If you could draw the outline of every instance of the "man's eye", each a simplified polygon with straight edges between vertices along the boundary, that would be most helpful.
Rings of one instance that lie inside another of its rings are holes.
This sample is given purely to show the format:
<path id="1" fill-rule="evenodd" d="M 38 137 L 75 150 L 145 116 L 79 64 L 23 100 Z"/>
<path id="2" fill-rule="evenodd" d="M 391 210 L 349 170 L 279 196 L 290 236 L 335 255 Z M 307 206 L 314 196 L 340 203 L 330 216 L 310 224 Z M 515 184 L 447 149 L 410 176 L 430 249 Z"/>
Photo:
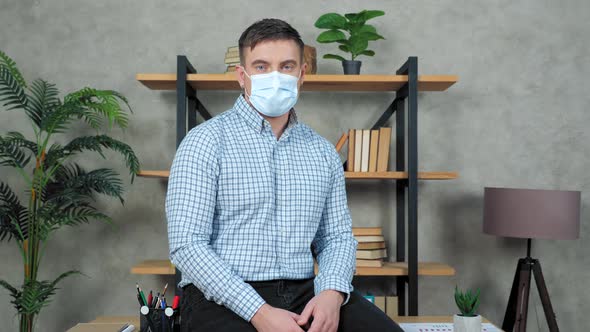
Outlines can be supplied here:
<path id="1" fill-rule="evenodd" d="M 258 71 L 263 71 L 265 70 L 265 66 L 263 65 L 258 65 L 254 68 Z"/>
<path id="2" fill-rule="evenodd" d="M 289 71 L 293 70 L 294 66 L 292 65 L 285 65 L 284 67 L 283 65 L 283 70 L 288 71 Z"/>

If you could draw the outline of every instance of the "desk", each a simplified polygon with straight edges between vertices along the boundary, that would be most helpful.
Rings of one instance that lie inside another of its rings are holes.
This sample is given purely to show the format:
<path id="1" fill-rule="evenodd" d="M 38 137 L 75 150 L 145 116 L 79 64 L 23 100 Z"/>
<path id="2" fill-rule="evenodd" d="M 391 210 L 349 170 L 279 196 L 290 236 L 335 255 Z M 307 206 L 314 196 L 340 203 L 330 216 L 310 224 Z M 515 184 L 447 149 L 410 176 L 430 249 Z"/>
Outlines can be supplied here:
<path id="1" fill-rule="evenodd" d="M 81 323 L 66 332 L 115 332 L 127 322 L 136 326 L 136 331 L 139 331 L 139 316 L 98 316 L 96 319 L 89 323 Z M 401 323 L 450 323 L 454 320 L 452 316 L 402 316 L 395 319 L 396 322 Z M 489 323 L 488 319 L 483 318 L 483 322 Z"/>

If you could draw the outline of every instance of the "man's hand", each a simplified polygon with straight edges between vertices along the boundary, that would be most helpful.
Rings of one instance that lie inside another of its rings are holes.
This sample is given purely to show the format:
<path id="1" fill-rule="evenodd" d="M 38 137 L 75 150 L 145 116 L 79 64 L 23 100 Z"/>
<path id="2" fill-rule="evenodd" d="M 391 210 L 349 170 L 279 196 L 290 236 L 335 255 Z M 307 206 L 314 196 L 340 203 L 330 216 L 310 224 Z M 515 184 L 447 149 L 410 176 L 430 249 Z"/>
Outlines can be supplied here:
<path id="1" fill-rule="evenodd" d="M 313 321 L 307 332 L 336 332 L 339 324 L 339 318 L 341 306 L 345 298 L 343 294 L 337 291 L 331 290 L 325 290 L 310 300 L 304 309 L 297 322 L 301 327 L 307 324 L 311 316 L 313 317 Z"/>
<path id="2" fill-rule="evenodd" d="M 265 303 L 256 313 L 252 318 L 251 322 L 258 332 L 274 332 L 278 331 L 293 332 L 304 332 L 298 325 L 297 322 L 300 316 L 295 313 L 285 310 L 273 307 Z"/>

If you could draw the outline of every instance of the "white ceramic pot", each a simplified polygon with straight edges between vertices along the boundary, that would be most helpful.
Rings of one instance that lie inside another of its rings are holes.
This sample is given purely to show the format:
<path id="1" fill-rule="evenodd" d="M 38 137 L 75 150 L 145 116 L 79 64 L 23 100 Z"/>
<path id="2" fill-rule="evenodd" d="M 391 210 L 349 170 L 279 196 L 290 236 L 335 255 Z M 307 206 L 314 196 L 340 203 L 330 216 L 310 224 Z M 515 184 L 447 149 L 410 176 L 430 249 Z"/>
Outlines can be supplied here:
<path id="1" fill-rule="evenodd" d="M 467 317 L 458 315 L 454 315 L 453 319 L 454 325 L 454 332 L 482 332 L 482 319 L 480 315 L 473 317 Z"/>

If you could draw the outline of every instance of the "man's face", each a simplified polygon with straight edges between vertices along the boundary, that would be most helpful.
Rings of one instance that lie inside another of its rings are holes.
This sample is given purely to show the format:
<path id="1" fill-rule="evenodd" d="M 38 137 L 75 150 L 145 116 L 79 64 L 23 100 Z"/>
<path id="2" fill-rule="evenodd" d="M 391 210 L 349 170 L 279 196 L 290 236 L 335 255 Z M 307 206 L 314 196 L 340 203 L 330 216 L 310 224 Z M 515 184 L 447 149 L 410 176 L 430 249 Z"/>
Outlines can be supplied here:
<path id="1" fill-rule="evenodd" d="M 251 80 L 244 74 L 244 70 L 250 76 L 258 74 L 269 73 L 275 71 L 297 77 L 301 74 L 300 80 L 298 82 L 298 90 L 303 82 L 305 69 L 307 65 L 301 63 L 301 56 L 300 50 L 296 42 L 292 40 L 271 40 L 261 42 L 256 45 L 254 49 L 247 47 L 244 48 L 244 62 L 243 66 L 238 66 L 236 72 L 240 86 L 244 87 L 248 96 L 251 92 Z"/>

